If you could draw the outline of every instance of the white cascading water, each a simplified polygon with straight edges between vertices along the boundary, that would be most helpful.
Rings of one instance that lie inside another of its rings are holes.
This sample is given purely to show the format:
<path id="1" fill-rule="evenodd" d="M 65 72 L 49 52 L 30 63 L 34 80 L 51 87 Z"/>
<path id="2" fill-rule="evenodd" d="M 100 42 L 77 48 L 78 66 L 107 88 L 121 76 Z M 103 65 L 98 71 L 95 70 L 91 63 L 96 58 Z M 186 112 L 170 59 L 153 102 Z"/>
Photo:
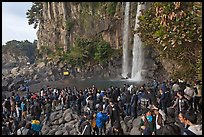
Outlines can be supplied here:
<path id="1" fill-rule="evenodd" d="M 129 67 L 128 63 L 129 65 L 128 60 L 129 60 L 128 55 L 128 42 L 129 26 L 129 16 L 130 2 L 126 2 L 125 11 L 124 27 L 122 28 L 124 28 L 123 31 L 123 56 L 122 71 L 122 76 L 123 78 L 127 78 L 128 76 L 128 67 Z"/>
<path id="2" fill-rule="evenodd" d="M 131 80 L 138 81 L 142 81 L 142 77 L 141 75 L 143 63 L 144 62 L 142 48 L 142 43 L 140 38 L 136 32 L 134 35 L 133 55 L 132 68 L 131 76 Z M 146 5 L 139 3 L 138 2 L 136 17 L 135 24 L 135 29 L 134 27 L 135 32 L 136 30 L 139 26 L 138 21 L 139 23 L 138 17 L 141 16 L 141 10 L 145 8 L 144 6 Z"/>

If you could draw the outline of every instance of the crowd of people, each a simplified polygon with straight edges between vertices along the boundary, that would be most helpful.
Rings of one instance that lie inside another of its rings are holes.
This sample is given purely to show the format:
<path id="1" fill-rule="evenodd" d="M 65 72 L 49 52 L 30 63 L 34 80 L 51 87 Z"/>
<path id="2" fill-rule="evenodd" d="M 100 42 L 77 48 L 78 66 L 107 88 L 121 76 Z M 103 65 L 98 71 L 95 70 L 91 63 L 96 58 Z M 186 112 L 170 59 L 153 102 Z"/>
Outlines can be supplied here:
<path id="1" fill-rule="evenodd" d="M 83 135 L 123 135 L 127 132 L 121 127 L 121 120 L 123 120 L 127 117 L 131 117 L 133 120 L 139 118 L 141 119 L 139 129 L 141 135 L 202 135 L 202 125 L 198 121 L 198 117 L 202 115 L 202 81 L 194 81 L 193 84 L 179 80 L 171 81 L 164 81 L 160 83 L 155 80 L 149 85 L 144 84 L 140 86 L 124 84 L 122 88 L 112 86 L 107 89 L 98 89 L 94 85 L 79 91 L 76 87 L 69 87 L 61 89 L 53 88 L 47 86 L 47 88 L 42 88 L 40 91 L 33 93 L 29 91 L 24 96 L 20 96 L 14 92 L 13 92 L 11 97 L 2 97 L 2 135 L 37 135 L 41 134 L 41 125 L 49 123 L 51 113 L 55 111 L 56 106 L 60 105 L 62 112 L 69 108 L 80 117 L 78 128 L 79 133 Z M 28 115 L 32 115 L 30 121 L 28 119 Z M 34 123 L 38 123 L 38 128 Z"/>

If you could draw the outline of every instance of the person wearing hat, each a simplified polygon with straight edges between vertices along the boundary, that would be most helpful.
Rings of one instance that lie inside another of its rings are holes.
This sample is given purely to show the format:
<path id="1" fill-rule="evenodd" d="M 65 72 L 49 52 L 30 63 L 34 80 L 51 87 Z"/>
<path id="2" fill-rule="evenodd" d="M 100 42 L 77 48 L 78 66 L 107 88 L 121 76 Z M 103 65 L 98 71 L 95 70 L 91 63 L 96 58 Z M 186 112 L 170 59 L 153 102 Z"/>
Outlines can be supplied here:
<path id="1" fill-rule="evenodd" d="M 154 122 L 156 129 L 155 135 L 156 133 L 156 135 L 160 135 L 160 130 L 163 125 L 164 127 L 164 118 L 163 120 L 161 113 L 160 115 L 159 110 L 156 106 L 152 105 L 154 106 L 151 108 L 154 114 L 153 116 L 155 120 L 155 124 Z"/>

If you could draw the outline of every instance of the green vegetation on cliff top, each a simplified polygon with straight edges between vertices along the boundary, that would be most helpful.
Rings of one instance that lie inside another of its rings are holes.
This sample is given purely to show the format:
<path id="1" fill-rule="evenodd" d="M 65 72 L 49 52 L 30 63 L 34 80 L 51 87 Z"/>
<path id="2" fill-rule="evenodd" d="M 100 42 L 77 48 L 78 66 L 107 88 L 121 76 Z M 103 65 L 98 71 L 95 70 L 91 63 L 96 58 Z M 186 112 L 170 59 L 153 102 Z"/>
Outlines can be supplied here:
<path id="1" fill-rule="evenodd" d="M 150 45 L 160 53 L 160 59 L 168 59 L 176 61 L 180 67 L 181 68 L 174 68 L 176 69 L 172 75 L 172 77 L 178 78 L 195 79 L 195 75 L 197 79 L 202 79 L 202 58 L 201 54 L 202 50 L 202 2 L 156 2 L 151 4 L 151 8 L 144 12 L 144 15 L 139 17 L 140 23 L 139 21 L 140 28 L 139 26 L 138 32 L 142 35 L 140 35 L 142 40 L 146 45 Z"/>

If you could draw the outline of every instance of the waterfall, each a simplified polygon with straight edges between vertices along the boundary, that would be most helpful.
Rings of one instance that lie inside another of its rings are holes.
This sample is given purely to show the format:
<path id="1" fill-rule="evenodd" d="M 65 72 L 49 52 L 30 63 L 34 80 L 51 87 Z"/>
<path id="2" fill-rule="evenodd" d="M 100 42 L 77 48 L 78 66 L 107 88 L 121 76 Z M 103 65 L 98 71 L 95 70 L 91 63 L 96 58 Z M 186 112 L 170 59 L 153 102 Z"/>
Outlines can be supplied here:
<path id="1" fill-rule="evenodd" d="M 144 62 L 142 48 L 142 43 L 140 38 L 136 32 L 134 35 L 133 52 L 132 70 L 131 75 L 131 79 L 135 81 L 142 81 L 142 77 L 141 75 L 143 63 Z M 145 8 L 144 5 L 145 4 L 138 3 L 136 17 L 135 24 L 135 29 L 134 27 L 135 32 L 136 30 L 139 26 L 138 21 L 139 23 L 138 16 L 141 16 L 141 10 Z"/>
<path id="2" fill-rule="evenodd" d="M 128 76 L 128 69 L 129 65 L 128 60 L 129 60 L 128 55 L 128 42 L 129 26 L 129 16 L 130 2 L 126 2 L 125 11 L 124 27 L 122 28 L 124 28 L 123 31 L 123 56 L 122 71 L 122 76 L 123 78 L 127 78 Z"/>

